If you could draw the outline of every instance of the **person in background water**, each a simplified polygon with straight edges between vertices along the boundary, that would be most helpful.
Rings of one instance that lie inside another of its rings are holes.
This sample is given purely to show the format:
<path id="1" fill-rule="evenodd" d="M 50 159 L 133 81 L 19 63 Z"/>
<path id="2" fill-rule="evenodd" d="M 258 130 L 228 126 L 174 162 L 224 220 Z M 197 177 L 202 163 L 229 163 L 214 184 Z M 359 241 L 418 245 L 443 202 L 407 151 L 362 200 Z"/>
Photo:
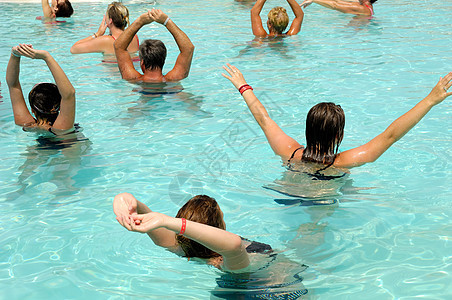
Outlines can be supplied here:
<path id="1" fill-rule="evenodd" d="M 21 44 L 12 48 L 9 62 L 7 67 L 6 76 L 7 83 L 11 99 L 15 123 L 16 124 L 23 127 L 24 131 L 35 131 L 39 133 L 44 132 L 54 135 L 60 135 L 69 133 L 74 131 L 75 107 L 75 90 L 71 83 L 62 69 L 52 56 L 47 51 L 34 49 L 31 44 Z M 45 61 L 56 83 L 40 83 L 35 85 L 30 92 L 28 96 L 31 112 L 27 109 L 19 79 L 21 56 Z"/>
<path id="2" fill-rule="evenodd" d="M 73 13 L 73 9 L 71 3 L 67 0 L 53 0 L 51 1 L 52 5 L 50 7 L 48 0 L 41 0 L 42 7 L 43 13 L 43 18 L 52 19 L 59 17 L 70 17 Z"/>
<path id="3" fill-rule="evenodd" d="M 354 2 L 339 0 L 304 0 L 300 5 L 305 8 L 312 3 L 315 3 L 331 9 L 333 9 L 345 13 L 360 15 L 370 16 L 374 15 L 373 4 L 378 0 L 359 0 L 358 2 L 354 1 Z"/>
<path id="4" fill-rule="evenodd" d="M 286 11 L 283 7 L 273 7 L 268 14 L 267 26 L 269 32 L 267 33 L 263 26 L 260 14 L 266 0 L 257 0 L 252 9 L 251 10 L 251 18 L 252 28 L 253 34 L 257 37 L 269 37 L 280 36 L 295 35 L 299 33 L 303 21 L 304 15 L 303 11 L 295 0 L 287 0 L 292 10 L 295 15 L 295 19 L 292 22 L 290 29 L 285 33 L 283 33 L 287 27 L 289 23 L 289 19 L 288 15 Z"/>
<path id="5" fill-rule="evenodd" d="M 345 116 L 341 107 L 333 103 L 320 103 L 311 108 L 306 119 L 306 148 L 285 133 L 269 116 L 265 108 L 255 95 L 251 86 L 247 84 L 241 72 L 235 66 L 229 65 L 223 67 L 229 75 L 222 74 L 225 78 L 229 79 L 242 95 L 248 107 L 263 131 L 273 151 L 289 164 L 292 160 L 319 164 L 323 167 L 315 173 L 322 171 L 331 166 L 342 168 L 350 168 L 359 166 L 376 160 L 392 145 L 405 135 L 409 131 L 434 107 L 452 94 L 448 90 L 452 84 L 452 72 L 441 78 L 436 85 L 427 96 L 406 113 L 397 119 L 383 132 L 364 145 L 339 153 L 338 149 L 344 134 Z"/>
<path id="6" fill-rule="evenodd" d="M 188 76 L 193 56 L 194 46 L 186 34 L 164 13 L 161 10 L 153 9 L 143 14 L 128 27 L 119 37 L 114 44 L 115 52 L 122 78 L 126 80 L 138 82 L 154 82 L 177 81 L 184 79 Z M 127 49 L 134 36 L 145 25 L 152 23 L 155 22 L 164 25 L 174 38 L 180 51 L 173 69 L 163 76 L 162 70 L 166 59 L 167 50 L 163 42 L 159 40 L 147 39 L 139 47 L 140 63 L 142 74 L 135 70 L 132 60 Z"/>
<path id="7" fill-rule="evenodd" d="M 119 2 L 112 2 L 108 7 L 101 24 L 96 32 L 92 35 L 78 41 L 71 47 L 70 52 L 73 54 L 100 52 L 104 54 L 110 54 L 114 55 L 115 51 L 114 46 L 114 42 L 122 33 L 129 24 L 129 12 L 126 6 Z M 128 45 L 127 50 L 129 52 L 137 52 L 139 48 L 139 43 L 138 36 L 135 35 L 132 42 Z M 110 35 L 104 35 L 107 28 L 109 29 Z"/>

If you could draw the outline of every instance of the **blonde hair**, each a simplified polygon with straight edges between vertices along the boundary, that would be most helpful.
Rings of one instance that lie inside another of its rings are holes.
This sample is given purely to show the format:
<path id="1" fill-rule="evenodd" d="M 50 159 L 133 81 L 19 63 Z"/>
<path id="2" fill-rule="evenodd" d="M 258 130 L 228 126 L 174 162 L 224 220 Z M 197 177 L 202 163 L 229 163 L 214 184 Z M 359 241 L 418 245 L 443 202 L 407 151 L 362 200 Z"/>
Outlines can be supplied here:
<path id="1" fill-rule="evenodd" d="M 268 19 L 269 23 L 275 31 L 279 34 L 280 34 L 286 29 L 287 25 L 288 27 L 289 19 L 288 15 L 285 8 L 277 6 L 279 7 L 273 7 L 268 14 Z"/>
<path id="2" fill-rule="evenodd" d="M 124 30 L 129 24 L 129 12 L 126 6 L 125 6 L 121 3 L 115 1 L 108 5 L 107 12 L 108 17 L 112 19 L 113 24 L 118 28 L 122 30 Z"/>

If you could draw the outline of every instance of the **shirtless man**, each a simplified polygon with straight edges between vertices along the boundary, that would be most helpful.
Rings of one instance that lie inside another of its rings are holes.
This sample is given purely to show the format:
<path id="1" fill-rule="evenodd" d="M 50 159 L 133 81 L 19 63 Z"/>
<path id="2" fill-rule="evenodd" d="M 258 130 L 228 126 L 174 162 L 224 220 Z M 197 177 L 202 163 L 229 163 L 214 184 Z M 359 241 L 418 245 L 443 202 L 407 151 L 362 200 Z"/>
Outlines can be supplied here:
<path id="1" fill-rule="evenodd" d="M 49 18 L 53 19 L 57 17 L 70 17 L 73 13 L 73 9 L 71 3 L 67 0 L 52 0 L 52 6 L 50 6 L 48 0 L 41 0 L 42 7 L 43 13 L 43 18 Z"/>
<path id="2" fill-rule="evenodd" d="M 268 14 L 267 26 L 270 33 L 267 33 L 262 24 L 260 13 L 266 1 L 267 0 L 257 0 L 255 4 L 251 10 L 251 18 L 252 28 L 253 34 L 257 37 L 268 37 L 288 35 L 296 35 L 300 31 L 302 23 L 304 16 L 304 14 L 301 8 L 295 0 L 287 0 L 295 16 L 290 28 L 286 33 L 282 33 L 287 28 L 289 22 L 289 18 L 287 13 L 285 9 L 281 7 L 274 7 Z"/>
<path id="3" fill-rule="evenodd" d="M 151 82 L 180 81 L 188 76 L 192 60 L 194 50 L 194 46 L 186 34 L 164 13 L 161 10 L 154 9 L 143 14 L 128 27 L 118 38 L 114 44 L 115 52 L 122 78 L 130 81 Z M 141 74 L 135 69 L 127 48 L 133 38 L 140 29 L 145 25 L 152 23 L 154 21 L 165 26 L 173 36 L 178 46 L 180 51 L 173 69 L 163 76 L 162 70 L 166 57 L 166 47 L 162 41 L 149 39 L 144 41 L 140 46 L 139 50 L 140 58 L 140 64 L 143 74 Z"/>
<path id="4" fill-rule="evenodd" d="M 325 7 L 339 11 L 345 13 L 360 15 L 372 16 L 374 13 L 372 4 L 378 0 L 359 0 L 359 2 L 352 2 L 340 0 L 306 0 L 301 3 L 301 7 L 305 8 L 312 3 L 316 3 Z"/>

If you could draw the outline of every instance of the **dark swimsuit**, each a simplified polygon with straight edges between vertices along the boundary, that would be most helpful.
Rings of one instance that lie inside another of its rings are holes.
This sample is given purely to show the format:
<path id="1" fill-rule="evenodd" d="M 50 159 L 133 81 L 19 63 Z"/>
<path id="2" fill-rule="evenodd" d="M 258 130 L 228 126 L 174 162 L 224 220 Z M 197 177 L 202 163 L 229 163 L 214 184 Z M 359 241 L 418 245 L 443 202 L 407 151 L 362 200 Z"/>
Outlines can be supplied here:
<path id="1" fill-rule="evenodd" d="M 265 281 L 265 275 L 262 276 L 258 275 L 254 277 L 251 275 L 267 268 L 276 260 L 277 254 L 273 250 L 271 246 L 267 244 L 253 241 L 241 237 L 242 240 L 252 243 L 246 247 L 247 253 L 256 253 L 266 255 L 269 257 L 269 261 L 263 266 L 251 273 L 226 273 L 216 280 L 217 284 L 223 290 L 218 290 L 212 291 L 212 295 L 217 297 L 220 299 L 298 299 L 303 295 L 307 294 L 307 289 L 284 290 L 284 288 L 300 283 L 303 279 L 299 274 L 307 268 L 307 265 L 302 265 L 302 270 L 293 275 L 293 280 L 288 282 L 278 283 L 270 283 Z"/>
<path id="2" fill-rule="evenodd" d="M 323 168 L 317 170 L 313 173 L 303 172 L 302 173 L 306 174 L 309 176 L 313 177 L 312 180 L 332 180 L 336 179 L 341 178 L 349 174 L 344 172 L 344 173 L 340 175 L 325 175 L 321 173 L 320 172 L 325 170 L 330 167 L 334 164 L 334 159 L 333 162 L 329 164 Z M 300 147 L 295 150 L 292 154 L 287 163 L 287 167 L 292 171 L 296 172 L 300 172 L 302 171 L 294 170 L 291 166 L 290 161 L 293 159 L 295 154 L 298 150 L 303 149 L 303 147 Z"/>

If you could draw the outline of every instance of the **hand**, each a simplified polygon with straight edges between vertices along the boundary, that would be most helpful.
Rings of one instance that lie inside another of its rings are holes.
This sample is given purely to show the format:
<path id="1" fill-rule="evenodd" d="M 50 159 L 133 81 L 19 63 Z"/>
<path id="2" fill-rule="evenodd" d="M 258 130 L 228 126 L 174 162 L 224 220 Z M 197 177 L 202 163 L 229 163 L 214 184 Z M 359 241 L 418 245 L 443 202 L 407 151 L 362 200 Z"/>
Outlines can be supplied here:
<path id="1" fill-rule="evenodd" d="M 150 13 L 149 9 L 147 12 L 142 14 L 139 18 L 141 23 L 143 24 L 141 25 L 146 25 L 152 23 L 154 20 Z"/>
<path id="2" fill-rule="evenodd" d="M 96 34 L 99 38 L 99 36 L 103 36 L 105 33 L 107 27 L 106 16 L 107 15 L 104 15 L 103 19 L 100 25 Z"/>
<path id="3" fill-rule="evenodd" d="M 247 83 L 246 82 L 242 74 L 236 67 L 231 65 L 228 63 L 227 62 L 227 67 L 225 66 L 222 67 L 228 72 L 230 76 L 228 76 L 223 73 L 222 74 L 225 78 L 229 79 L 237 89 L 243 85 Z"/>
<path id="4" fill-rule="evenodd" d="M 162 24 L 167 20 L 168 16 L 159 9 L 153 9 L 149 12 L 154 21 L 156 21 L 158 23 Z"/>
<path id="5" fill-rule="evenodd" d="M 33 49 L 33 46 L 30 44 L 20 44 L 12 49 L 18 54 L 22 56 L 28 57 L 34 59 L 46 59 L 49 54 L 46 50 L 42 50 Z"/>
<path id="6" fill-rule="evenodd" d="M 446 98 L 452 95 L 452 92 L 448 92 L 447 90 L 452 86 L 452 71 L 445 76 L 440 78 L 439 82 L 436 85 L 432 90 L 427 97 L 428 98 L 432 101 L 433 105 L 435 105 L 441 102 Z"/>
<path id="7" fill-rule="evenodd" d="M 311 4 L 312 4 L 313 0 L 306 0 L 304 1 L 299 5 L 303 8 L 305 8 Z"/>
<path id="8" fill-rule="evenodd" d="M 11 51 L 14 55 L 19 57 L 20 56 L 22 55 L 18 52 L 18 47 L 20 46 L 15 46 L 13 47 L 12 47 Z M 30 44 L 29 46 L 31 46 Z"/>
<path id="9" fill-rule="evenodd" d="M 113 209 L 116 216 L 117 221 L 123 226 L 129 230 L 131 230 L 129 223 L 130 217 L 137 214 L 137 209 L 138 203 L 134 196 L 128 193 L 122 193 L 115 196 L 113 203 Z"/>
<path id="10" fill-rule="evenodd" d="M 151 212 L 149 213 L 140 215 L 136 214 L 131 216 L 129 220 L 130 229 L 129 230 L 137 232 L 146 233 L 153 230 L 163 227 L 166 221 L 170 217 L 164 214 L 159 213 L 155 212 Z"/>

